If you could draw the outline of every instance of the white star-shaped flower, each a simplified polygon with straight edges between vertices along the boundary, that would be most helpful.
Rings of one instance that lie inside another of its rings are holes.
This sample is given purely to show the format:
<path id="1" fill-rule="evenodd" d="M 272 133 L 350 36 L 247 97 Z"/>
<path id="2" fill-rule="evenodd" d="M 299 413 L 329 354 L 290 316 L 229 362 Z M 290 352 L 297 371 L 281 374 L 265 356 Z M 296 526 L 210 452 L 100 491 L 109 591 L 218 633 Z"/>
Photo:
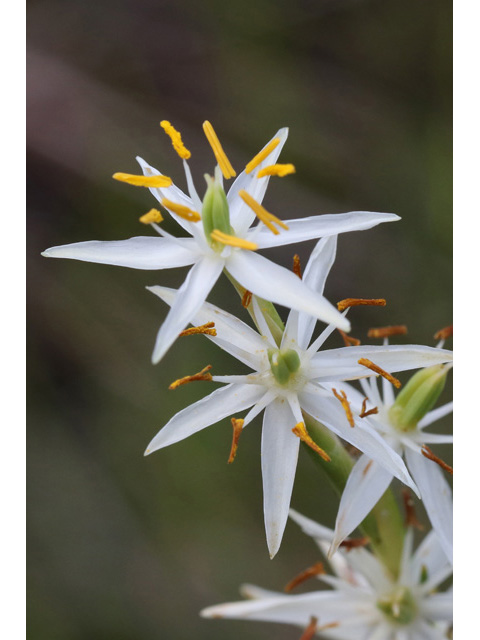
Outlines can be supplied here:
<path id="1" fill-rule="evenodd" d="M 402 371 L 440 363 L 450 359 L 451 351 L 414 345 L 392 346 L 346 347 L 320 351 L 321 346 L 336 327 L 330 324 L 309 347 L 316 322 L 315 318 L 303 312 L 290 311 L 281 343 L 277 345 L 254 297 L 252 302 L 256 320 L 261 329 L 260 334 L 234 316 L 206 302 L 190 321 L 196 325 L 215 323 L 216 336 L 206 335 L 210 340 L 255 371 L 247 375 L 213 376 L 213 380 L 227 385 L 175 415 L 158 433 L 146 449 L 149 453 L 177 442 L 224 418 L 250 408 L 244 419 L 243 428 L 264 410 L 262 437 L 262 467 L 265 523 L 268 548 L 272 558 L 278 551 L 286 524 L 296 468 L 300 438 L 308 442 L 309 436 L 305 429 L 303 411 L 323 424 L 336 434 L 376 461 L 382 467 L 416 490 L 401 458 L 379 434 L 360 418 L 353 423 L 348 411 L 348 399 L 332 392 L 331 385 L 339 387 L 339 382 L 374 375 L 374 371 L 357 362 L 365 357 L 388 371 Z M 328 237 L 319 241 L 311 256 L 304 273 L 304 283 L 320 294 L 336 253 L 336 237 Z M 173 307 L 179 294 L 173 289 L 156 286 L 150 290 Z"/>
<path id="2" fill-rule="evenodd" d="M 207 618 L 232 618 L 292 624 L 304 628 L 308 626 L 324 638 L 334 640 L 446 640 L 452 619 L 452 591 L 439 592 L 438 587 L 451 575 L 452 569 L 433 531 L 429 533 L 417 549 L 413 552 L 413 535 L 410 529 L 406 536 L 398 578 L 393 578 L 373 554 L 364 548 L 356 548 L 346 552 L 341 548 L 330 561 L 333 575 L 322 574 L 317 577 L 331 589 L 296 595 L 288 595 L 245 584 L 240 591 L 250 600 L 216 605 L 203 610 L 200 615 Z M 293 511 L 290 516 L 302 527 L 303 531 L 314 538 L 325 555 L 333 539 L 333 531 Z"/>
<path id="3" fill-rule="evenodd" d="M 152 167 L 141 158 L 137 158 L 145 176 L 118 173 L 113 177 L 133 185 L 148 187 L 153 195 L 191 237 L 178 238 L 164 231 L 157 223 L 163 220 L 160 212 L 154 209 L 141 218 L 142 222 L 151 224 L 160 237 L 138 237 L 117 241 L 89 241 L 54 247 L 42 252 L 45 257 L 67 258 L 147 270 L 158 270 L 193 265 L 164 323 L 158 333 L 152 357 L 154 363 L 159 362 L 177 337 L 198 311 L 224 269 L 245 288 L 260 297 L 275 303 L 309 313 L 314 317 L 348 331 L 349 323 L 322 295 L 313 295 L 310 289 L 290 272 L 258 254 L 255 250 L 279 246 L 355 230 L 368 229 L 380 223 L 399 220 L 394 214 L 359 211 L 341 214 L 325 215 L 282 221 L 264 209 L 261 205 L 271 175 L 285 175 L 294 171 L 293 165 L 275 164 L 288 135 L 288 128 L 280 129 L 274 137 L 253 159 L 233 183 L 226 197 L 223 188 L 223 176 L 227 179 L 236 176 L 210 124 L 204 122 L 204 129 L 218 163 L 214 178 L 208 178 L 209 187 L 202 202 L 196 191 L 187 161 L 191 154 L 184 146 L 179 133 L 164 120 L 162 126 L 171 138 L 175 149 L 183 160 L 188 188 L 188 195 L 173 184 L 171 180 Z M 251 227 L 257 216 L 260 223 Z"/>

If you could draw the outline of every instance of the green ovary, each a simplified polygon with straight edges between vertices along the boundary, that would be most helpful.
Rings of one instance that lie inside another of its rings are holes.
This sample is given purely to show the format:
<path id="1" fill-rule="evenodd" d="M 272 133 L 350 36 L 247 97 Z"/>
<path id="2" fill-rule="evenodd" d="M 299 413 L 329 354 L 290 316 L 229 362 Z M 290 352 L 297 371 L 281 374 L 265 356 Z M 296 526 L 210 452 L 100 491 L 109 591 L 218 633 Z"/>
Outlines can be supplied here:
<path id="1" fill-rule="evenodd" d="M 416 603 L 411 591 L 407 588 L 399 585 L 394 591 L 377 601 L 377 608 L 387 617 L 389 621 L 401 625 L 406 625 L 411 623 L 415 618 L 418 611 Z"/>
<path id="2" fill-rule="evenodd" d="M 295 350 L 289 349 L 283 351 L 271 349 L 268 354 L 272 373 L 277 383 L 283 386 L 288 384 L 293 376 L 299 369 L 301 364 L 299 355 Z"/>

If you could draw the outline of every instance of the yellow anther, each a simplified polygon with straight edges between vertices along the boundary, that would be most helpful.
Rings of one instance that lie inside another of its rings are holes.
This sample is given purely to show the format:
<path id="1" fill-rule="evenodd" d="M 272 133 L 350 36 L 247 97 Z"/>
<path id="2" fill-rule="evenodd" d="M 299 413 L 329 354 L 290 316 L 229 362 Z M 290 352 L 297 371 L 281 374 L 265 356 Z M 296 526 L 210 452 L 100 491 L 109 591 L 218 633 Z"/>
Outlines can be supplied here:
<path id="1" fill-rule="evenodd" d="M 211 369 L 211 365 L 208 365 L 198 373 L 188 376 L 179 379 L 170 384 L 169 389 L 173 390 L 182 385 L 195 381 L 212 381 L 212 375 L 207 372 Z"/>
<path id="2" fill-rule="evenodd" d="M 298 254 L 293 255 L 293 271 L 300 279 L 302 278 L 302 274 L 300 258 Z"/>
<path id="3" fill-rule="evenodd" d="M 181 134 L 173 127 L 169 121 L 164 120 L 160 122 L 160 126 L 164 129 L 165 133 L 170 137 L 173 146 L 178 155 L 183 159 L 188 159 L 191 157 L 191 153 L 184 145 L 181 138 Z"/>
<path id="4" fill-rule="evenodd" d="M 230 464 L 234 461 L 237 451 L 239 438 L 241 434 L 243 429 L 244 419 L 231 418 L 233 433 L 232 443 L 229 457 L 227 462 Z"/>
<path id="5" fill-rule="evenodd" d="M 295 173 L 295 166 L 292 164 L 276 164 L 274 165 L 270 165 L 264 168 L 259 171 L 256 177 L 261 178 L 267 176 L 275 176 L 284 177 L 287 175 Z"/>
<path id="6" fill-rule="evenodd" d="M 264 149 L 259 152 L 246 166 L 245 170 L 247 174 L 251 173 L 278 145 L 280 142 L 280 138 L 275 138 L 267 144 Z"/>
<path id="7" fill-rule="evenodd" d="M 342 300 L 337 303 L 337 307 L 339 311 L 343 311 L 348 308 L 354 306 L 360 306 L 364 305 L 373 306 L 386 306 L 386 299 L 370 299 L 352 298 L 348 298 Z"/>
<path id="8" fill-rule="evenodd" d="M 223 244 L 244 249 L 253 251 L 257 249 L 258 245 L 254 243 L 235 236 L 229 235 L 224 233 L 217 229 L 214 229 L 210 234 L 212 239 Z"/>
<path id="9" fill-rule="evenodd" d="M 236 173 L 228 159 L 212 126 L 208 120 L 203 123 L 203 129 L 209 143 L 213 151 L 219 166 L 225 179 L 228 179 L 236 176 Z"/>
<path id="10" fill-rule="evenodd" d="M 313 450 L 320 455 L 322 459 L 328 462 L 331 460 L 330 456 L 320 447 L 316 444 L 307 431 L 304 422 L 299 422 L 291 431 Z"/>
<path id="11" fill-rule="evenodd" d="M 197 222 L 201 220 L 200 214 L 186 206 L 176 203 L 164 197 L 161 202 L 163 206 L 171 211 L 180 217 L 188 221 L 193 222 Z"/>
<path id="12" fill-rule="evenodd" d="M 352 429 L 355 425 L 355 424 L 351 409 L 350 404 L 344 391 L 342 389 L 339 394 L 333 387 L 332 391 L 335 396 L 340 402 L 344 410 L 348 421 Z"/>
<path id="13" fill-rule="evenodd" d="M 247 307 L 251 304 L 252 298 L 252 294 L 253 293 L 246 289 L 242 297 L 241 303 L 244 308 L 249 308 Z"/>
<path id="14" fill-rule="evenodd" d="M 365 358 L 360 358 L 357 363 L 366 367 L 385 378 L 394 385 L 397 389 L 401 387 L 402 383 L 396 378 L 392 375 L 374 363 L 370 360 Z"/>
<path id="15" fill-rule="evenodd" d="M 190 328 L 183 331 L 179 334 L 179 337 L 183 337 L 191 335 L 199 334 L 215 336 L 217 335 L 214 322 L 209 322 L 205 324 L 200 326 Z"/>
<path id="16" fill-rule="evenodd" d="M 117 172 L 112 177 L 117 180 L 135 186 L 139 186 L 153 188 L 164 187 L 168 187 L 172 185 L 172 181 L 170 177 L 161 175 L 157 175 L 149 176 L 128 174 L 128 173 Z"/>
<path id="17" fill-rule="evenodd" d="M 152 208 L 151 210 L 139 218 L 140 222 L 144 224 L 158 223 L 162 222 L 164 218 L 163 217 L 160 212 L 156 209 Z"/>
<path id="18" fill-rule="evenodd" d="M 253 210 L 256 215 L 276 236 L 280 232 L 273 226 L 276 224 L 287 231 L 289 228 L 284 222 L 274 215 L 270 213 L 253 198 L 249 193 L 244 190 L 239 190 L 238 194 L 247 205 Z"/>

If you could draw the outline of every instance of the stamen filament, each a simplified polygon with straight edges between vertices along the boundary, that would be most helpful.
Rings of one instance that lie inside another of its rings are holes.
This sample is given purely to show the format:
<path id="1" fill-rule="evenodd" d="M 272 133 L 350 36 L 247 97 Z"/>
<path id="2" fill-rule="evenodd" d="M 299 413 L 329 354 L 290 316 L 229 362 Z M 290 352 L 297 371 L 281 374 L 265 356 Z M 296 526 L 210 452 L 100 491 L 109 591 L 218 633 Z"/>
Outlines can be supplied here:
<path id="1" fill-rule="evenodd" d="M 322 448 L 317 445 L 308 433 L 305 426 L 304 422 L 300 422 L 291 430 L 296 436 L 313 450 L 320 455 L 321 458 L 327 462 L 331 461 L 330 457 Z"/>
<path id="2" fill-rule="evenodd" d="M 179 379 L 170 384 L 169 389 L 173 390 L 182 385 L 195 381 L 212 381 L 212 376 L 210 373 L 206 373 L 213 367 L 210 365 L 208 365 L 198 373 L 188 376 Z"/>
<path id="3" fill-rule="evenodd" d="M 190 328 L 183 331 L 179 334 L 179 337 L 183 337 L 191 335 L 201 334 L 215 336 L 217 335 L 214 322 L 209 322 L 205 324 L 195 327 Z"/>
<path id="4" fill-rule="evenodd" d="M 269 212 L 254 199 L 249 193 L 244 190 L 239 190 L 238 194 L 247 205 L 253 210 L 256 215 L 276 236 L 280 232 L 272 225 L 274 223 L 286 230 L 290 229 L 284 222 L 274 215 Z"/>
<path id="5" fill-rule="evenodd" d="M 398 389 L 402 386 L 402 383 L 396 378 L 392 375 L 375 364 L 371 360 L 364 358 L 360 358 L 357 362 L 361 365 L 366 367 L 385 378 L 390 382 Z"/>
<path id="6" fill-rule="evenodd" d="M 209 143 L 213 151 L 219 166 L 225 179 L 228 179 L 237 175 L 226 155 L 214 130 L 210 122 L 206 120 L 203 124 L 203 129 Z"/>
<path id="7" fill-rule="evenodd" d="M 370 542 L 370 538 L 366 537 L 352 538 L 348 538 L 342 541 L 339 546 L 343 548 L 347 551 L 357 548 L 366 546 Z"/>
<path id="8" fill-rule="evenodd" d="M 368 329 L 367 338 L 384 338 L 396 335 L 403 335 L 407 334 L 407 325 L 391 325 L 393 326 L 388 326 Z"/>
<path id="9" fill-rule="evenodd" d="M 172 181 L 170 177 L 161 175 L 146 176 L 142 175 L 136 175 L 120 172 L 116 172 L 112 177 L 117 180 L 134 186 L 139 186 L 153 188 L 164 187 L 168 187 L 172 185 Z"/>
<path id="10" fill-rule="evenodd" d="M 433 451 L 424 443 L 421 450 L 422 455 L 428 459 L 433 461 L 439 465 L 442 469 L 446 471 L 451 475 L 453 475 L 453 468 L 433 453 Z"/>
<path id="11" fill-rule="evenodd" d="M 434 338 L 436 340 L 444 340 L 449 337 L 453 336 L 453 324 L 448 326 L 441 329 L 435 333 Z"/>
<path id="12" fill-rule="evenodd" d="M 275 165 L 270 165 L 260 170 L 257 174 L 256 178 L 261 178 L 267 176 L 275 176 L 284 177 L 287 175 L 295 173 L 295 168 L 293 164 L 273 164 Z"/>
<path id="13" fill-rule="evenodd" d="M 223 244 L 244 249 L 253 251 L 257 249 L 258 245 L 254 243 L 241 238 L 224 233 L 217 229 L 214 229 L 210 234 L 212 239 Z"/>
<path id="14" fill-rule="evenodd" d="M 341 403 L 346 415 L 347 419 L 352 429 L 355 425 L 353 415 L 351 409 L 350 404 L 344 391 L 341 389 L 339 394 L 336 389 L 332 388 L 332 391 L 335 396 Z"/>
<path id="15" fill-rule="evenodd" d="M 303 583 L 307 580 L 313 577 L 327 573 L 322 562 L 318 562 L 306 569 L 293 578 L 284 588 L 285 593 L 289 593 L 290 592 L 299 585 Z"/>
<path id="16" fill-rule="evenodd" d="M 160 125 L 164 130 L 166 134 L 170 137 L 172 144 L 175 150 L 180 157 L 181 158 L 187 160 L 191 157 L 191 153 L 184 145 L 182 141 L 180 132 L 173 127 L 170 122 L 166 120 L 161 120 Z"/>
<path id="17" fill-rule="evenodd" d="M 370 415 L 377 414 L 378 414 L 378 407 L 375 407 L 367 411 L 366 408 L 366 404 L 368 399 L 369 398 L 365 397 L 362 403 L 362 406 L 361 411 L 359 415 L 360 418 L 364 418 Z"/>
<path id="18" fill-rule="evenodd" d="M 302 274 L 300 258 L 298 254 L 293 255 L 293 271 L 301 280 L 302 278 Z"/>
<path id="19" fill-rule="evenodd" d="M 359 339 L 355 338 L 354 337 L 347 334 L 343 331 L 339 329 L 338 330 L 344 341 L 346 347 L 347 346 L 358 346 L 362 343 Z"/>
<path id="20" fill-rule="evenodd" d="M 252 292 L 246 289 L 242 297 L 241 303 L 244 308 L 249 308 L 247 307 L 251 304 L 252 298 Z"/>
<path id="21" fill-rule="evenodd" d="M 139 221 L 144 224 L 160 223 L 164 219 L 160 212 L 157 209 L 153 208 L 145 214 L 139 218 Z"/>
<path id="22" fill-rule="evenodd" d="M 233 429 L 233 435 L 231 448 L 230 453 L 228 460 L 228 464 L 233 463 L 237 451 L 239 438 L 241 434 L 243 429 L 244 419 L 231 418 L 232 425 Z"/>
<path id="23" fill-rule="evenodd" d="M 317 631 L 317 626 L 318 620 L 315 616 L 311 616 L 310 621 L 307 627 L 306 627 L 299 640 L 312 640 L 315 635 Z"/>
<path id="24" fill-rule="evenodd" d="M 266 145 L 264 149 L 259 152 L 246 166 L 245 170 L 247 174 L 251 173 L 278 145 L 280 142 L 280 138 L 275 138 Z"/>
<path id="25" fill-rule="evenodd" d="M 343 311 L 348 308 L 354 306 L 368 305 L 371 306 L 386 306 L 386 299 L 370 299 L 352 298 L 348 298 L 342 300 L 337 303 L 337 308 L 339 311 Z"/>
<path id="26" fill-rule="evenodd" d="M 420 530 L 424 530 L 424 527 L 417 519 L 415 511 L 414 502 L 408 489 L 404 488 L 402 491 L 402 495 L 404 504 L 405 514 L 405 525 L 408 527 L 414 527 Z"/>
<path id="27" fill-rule="evenodd" d="M 166 198 L 162 198 L 161 202 L 164 207 L 170 210 L 177 215 L 182 218 L 188 221 L 193 222 L 197 222 L 201 220 L 201 217 L 199 213 L 186 206 L 176 203 Z"/>

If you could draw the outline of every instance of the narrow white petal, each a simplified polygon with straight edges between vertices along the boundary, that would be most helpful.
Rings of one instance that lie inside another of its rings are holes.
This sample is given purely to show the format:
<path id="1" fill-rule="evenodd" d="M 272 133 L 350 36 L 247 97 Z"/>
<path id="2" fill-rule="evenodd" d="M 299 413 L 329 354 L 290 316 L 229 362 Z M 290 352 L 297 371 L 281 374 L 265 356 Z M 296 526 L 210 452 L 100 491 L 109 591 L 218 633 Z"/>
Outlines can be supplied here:
<path id="1" fill-rule="evenodd" d="M 134 237 L 126 240 L 114 241 L 88 241 L 52 247 L 42 253 L 43 257 L 63 258 L 79 260 L 89 262 L 128 267 L 138 269 L 153 270 L 171 268 L 191 265 L 197 260 L 199 255 L 195 242 L 191 239 L 185 239 L 181 245 L 166 238 L 152 237 Z"/>
<path id="2" fill-rule="evenodd" d="M 427 426 L 449 414 L 453 411 L 453 402 L 449 402 L 433 410 L 426 414 L 422 420 L 418 424 L 418 428 L 422 429 Z"/>
<path id="3" fill-rule="evenodd" d="M 432 526 L 438 537 L 439 542 L 451 563 L 453 559 L 453 516 L 452 491 L 442 471 L 436 463 L 408 449 L 406 449 L 406 456 L 408 467 L 420 491 L 424 506 L 430 519 Z"/>
<path id="4" fill-rule="evenodd" d="M 418 433 L 413 434 L 415 438 L 415 440 L 424 444 L 449 444 L 453 443 L 453 435 L 445 434 L 435 434 L 423 431 Z"/>
<path id="5" fill-rule="evenodd" d="M 440 621 L 445 620 L 452 620 L 453 616 L 453 598 L 451 592 L 447 592 L 443 593 L 439 593 L 433 594 L 427 598 L 426 597 L 422 603 L 421 613 L 431 620 L 436 620 Z"/>
<path id="6" fill-rule="evenodd" d="M 446 640 L 448 637 L 446 633 L 446 629 L 432 626 L 425 621 L 420 619 L 414 629 L 412 629 L 412 633 L 409 640 Z"/>
<path id="7" fill-rule="evenodd" d="M 335 536 L 330 549 L 330 556 L 334 553 L 340 544 L 363 520 L 377 503 L 390 484 L 393 477 L 389 472 L 367 456 L 362 456 L 355 464 L 349 476 L 341 498 L 335 528 Z"/>
<path id="8" fill-rule="evenodd" d="M 244 418 L 244 427 L 248 425 L 256 416 L 264 410 L 267 405 L 274 400 L 275 396 L 274 391 L 268 390 L 263 396 L 252 408 Z"/>
<path id="9" fill-rule="evenodd" d="M 300 526 L 303 532 L 318 541 L 327 542 L 332 542 L 334 535 L 334 531 L 310 519 L 293 509 L 289 509 L 289 517 Z"/>
<path id="10" fill-rule="evenodd" d="M 262 471 L 264 498 L 264 512 L 267 541 L 270 557 L 274 557 L 280 546 L 287 520 L 297 463 L 300 439 L 291 432 L 295 425 L 295 421 L 287 402 L 282 399 L 277 398 L 266 407 L 263 421 L 261 453 L 262 459 Z"/>
<path id="11" fill-rule="evenodd" d="M 206 397 L 187 407 L 175 415 L 158 433 L 152 440 L 146 450 L 145 455 L 180 441 L 228 416 L 248 408 L 258 401 L 264 392 L 264 388 L 252 385 L 230 385 L 216 390 Z"/>
<path id="12" fill-rule="evenodd" d="M 159 362 L 176 339 L 179 334 L 194 317 L 201 307 L 222 271 L 223 267 L 223 261 L 205 257 L 192 267 L 186 279 L 178 291 L 171 308 L 163 324 L 158 332 L 152 358 L 154 364 Z"/>
<path id="13" fill-rule="evenodd" d="M 254 240 L 261 249 L 285 245 L 328 236 L 337 235 L 344 232 L 364 230 L 369 229 L 381 223 L 400 220 L 398 215 L 387 213 L 378 213 L 361 211 L 338 214 L 326 214 L 284 221 L 289 227 L 288 231 L 281 231 L 278 235 L 274 235 L 267 227 L 260 229 Z M 254 229 L 249 233 L 255 233 Z"/>
<path id="14" fill-rule="evenodd" d="M 447 566 L 451 567 L 450 563 L 442 547 L 439 542 L 438 537 L 433 528 L 422 541 L 414 554 L 412 561 L 412 572 L 419 583 L 422 571 L 425 568 L 427 572 L 427 578 L 432 576 L 434 577 L 439 574 L 443 574 L 443 572 Z"/>
<path id="15" fill-rule="evenodd" d="M 235 279 L 252 293 L 270 301 L 291 308 L 306 312 L 327 323 L 331 323 L 347 332 L 350 328 L 350 323 L 323 296 L 316 294 L 292 272 L 251 251 L 234 251 L 227 260 L 226 267 Z"/>

